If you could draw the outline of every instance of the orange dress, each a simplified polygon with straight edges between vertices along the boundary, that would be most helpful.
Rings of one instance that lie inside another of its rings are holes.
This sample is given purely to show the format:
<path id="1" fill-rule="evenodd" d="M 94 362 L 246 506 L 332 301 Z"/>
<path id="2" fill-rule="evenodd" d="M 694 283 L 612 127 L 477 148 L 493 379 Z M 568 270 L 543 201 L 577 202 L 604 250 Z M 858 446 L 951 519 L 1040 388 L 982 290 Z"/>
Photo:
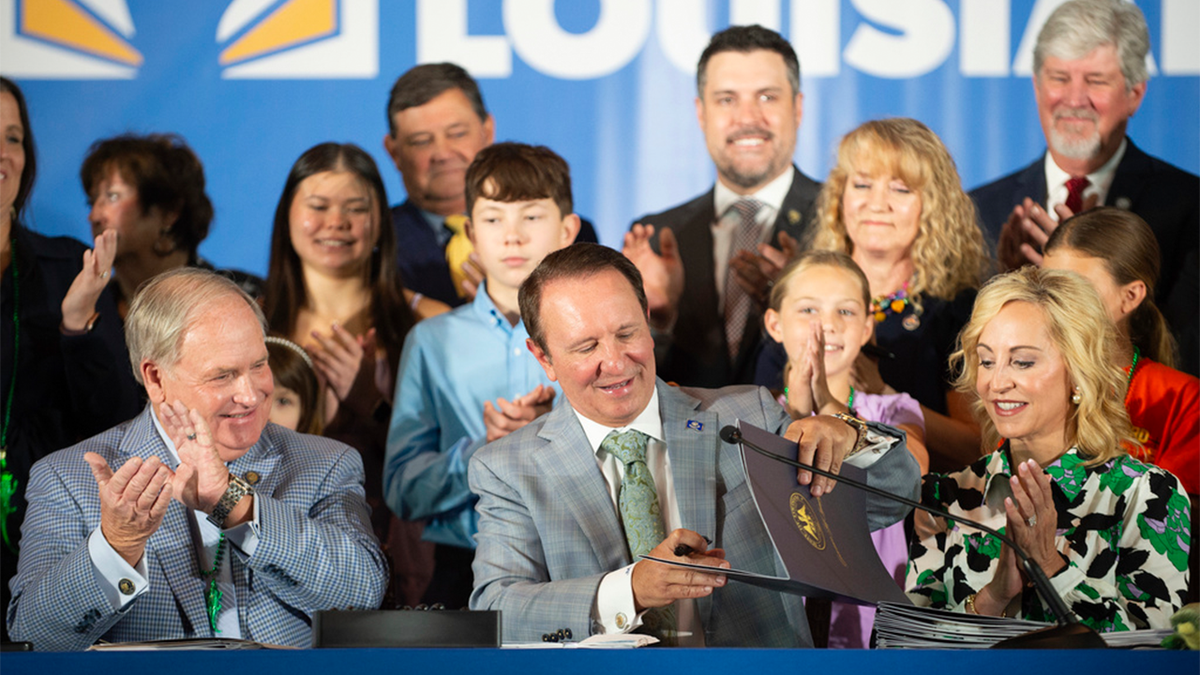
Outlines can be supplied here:
<path id="1" fill-rule="evenodd" d="M 1178 477 L 1187 493 L 1191 495 L 1200 494 L 1200 382 L 1197 378 L 1142 357 L 1138 362 L 1126 398 L 1126 407 L 1134 427 L 1134 436 L 1143 446 L 1130 452 L 1143 461 L 1162 467 Z"/>

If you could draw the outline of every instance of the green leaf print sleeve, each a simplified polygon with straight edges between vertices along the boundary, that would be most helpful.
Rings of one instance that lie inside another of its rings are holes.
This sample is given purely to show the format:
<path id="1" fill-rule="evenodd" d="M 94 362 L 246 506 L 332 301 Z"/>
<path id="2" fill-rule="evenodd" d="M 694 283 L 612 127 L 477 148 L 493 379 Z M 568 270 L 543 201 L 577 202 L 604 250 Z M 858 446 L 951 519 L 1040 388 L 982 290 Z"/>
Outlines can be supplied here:
<path id="1" fill-rule="evenodd" d="M 1074 535 L 1081 530 L 1088 529 L 1086 557 L 1080 561 L 1071 556 L 1071 566 L 1051 580 L 1081 621 L 1100 631 L 1131 630 L 1141 628 L 1169 628 L 1171 615 L 1181 607 L 1186 593 L 1186 574 L 1190 532 L 1189 503 L 1176 478 L 1167 472 L 1123 456 L 1099 472 L 1099 482 L 1088 482 L 1098 490 L 1087 501 L 1092 508 L 1076 511 L 1078 525 L 1064 536 L 1073 546 L 1086 541 Z"/>

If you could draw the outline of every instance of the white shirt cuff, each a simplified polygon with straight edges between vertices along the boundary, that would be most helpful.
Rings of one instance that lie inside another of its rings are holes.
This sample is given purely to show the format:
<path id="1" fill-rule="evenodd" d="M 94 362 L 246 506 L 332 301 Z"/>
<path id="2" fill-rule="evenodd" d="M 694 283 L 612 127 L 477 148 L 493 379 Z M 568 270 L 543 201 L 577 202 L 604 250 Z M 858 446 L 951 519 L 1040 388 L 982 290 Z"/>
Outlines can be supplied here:
<path id="1" fill-rule="evenodd" d="M 881 433 L 869 425 L 866 432 L 867 445 L 859 452 L 853 456 L 845 459 L 844 463 L 863 469 L 867 469 L 900 442 L 900 438 Z"/>
<path id="2" fill-rule="evenodd" d="M 635 563 L 606 574 L 602 579 L 597 591 L 594 620 L 601 629 L 600 634 L 620 634 L 627 633 L 642 625 L 641 615 L 636 612 L 632 588 L 632 573 Z"/>
<path id="3" fill-rule="evenodd" d="M 148 577 L 144 554 L 136 566 L 130 566 L 126 560 L 111 547 L 98 526 L 88 538 L 88 548 L 96 581 L 115 611 L 121 611 L 148 588 Z"/>
<path id="4" fill-rule="evenodd" d="M 248 557 L 253 555 L 259 542 L 260 531 L 259 516 L 260 518 L 259 502 L 260 496 L 255 494 L 252 499 L 252 517 L 249 521 L 222 531 L 229 541 Z"/>

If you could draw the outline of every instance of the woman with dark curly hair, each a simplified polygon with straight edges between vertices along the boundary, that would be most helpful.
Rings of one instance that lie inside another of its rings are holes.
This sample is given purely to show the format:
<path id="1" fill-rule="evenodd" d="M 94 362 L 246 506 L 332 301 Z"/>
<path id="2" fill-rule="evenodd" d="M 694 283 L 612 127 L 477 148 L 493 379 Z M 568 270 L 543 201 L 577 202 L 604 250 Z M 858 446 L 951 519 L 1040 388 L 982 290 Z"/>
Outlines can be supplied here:
<path id="1" fill-rule="evenodd" d="M 162 272 L 182 266 L 194 266 L 212 270 L 213 266 L 199 257 L 198 246 L 207 237 L 214 214 L 213 206 L 205 190 L 205 178 L 202 163 L 181 137 L 173 134 L 151 134 L 146 136 L 124 135 L 99 141 L 92 145 L 80 169 L 80 178 L 91 207 L 89 218 L 94 235 L 109 230 L 117 232 L 117 248 L 114 263 L 114 288 L 122 318 L 137 288 L 145 281 Z M 262 280 L 242 272 L 221 271 L 255 298 L 262 296 Z"/>

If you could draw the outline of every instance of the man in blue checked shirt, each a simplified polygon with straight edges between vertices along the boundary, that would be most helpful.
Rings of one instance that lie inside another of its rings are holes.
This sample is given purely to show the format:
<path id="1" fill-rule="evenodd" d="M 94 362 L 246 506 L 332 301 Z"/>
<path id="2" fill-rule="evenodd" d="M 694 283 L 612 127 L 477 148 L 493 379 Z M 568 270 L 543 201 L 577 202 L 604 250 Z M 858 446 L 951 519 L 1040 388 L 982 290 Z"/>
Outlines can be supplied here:
<path id="1" fill-rule="evenodd" d="M 34 464 L 27 493 L 29 509 L 22 528 L 21 553 L 6 621 L 13 639 L 32 642 L 38 651 L 84 649 L 101 639 L 112 642 L 205 637 L 237 638 L 300 647 L 311 645 L 311 615 L 320 609 L 377 608 L 384 593 L 387 566 L 370 527 L 361 458 L 352 448 L 331 440 L 298 434 L 268 422 L 273 384 L 264 341 L 265 322 L 258 304 L 229 280 L 205 270 L 182 268 L 155 277 L 133 299 L 125 328 L 131 361 L 151 403 L 136 418 L 77 445 L 54 453 Z"/>

